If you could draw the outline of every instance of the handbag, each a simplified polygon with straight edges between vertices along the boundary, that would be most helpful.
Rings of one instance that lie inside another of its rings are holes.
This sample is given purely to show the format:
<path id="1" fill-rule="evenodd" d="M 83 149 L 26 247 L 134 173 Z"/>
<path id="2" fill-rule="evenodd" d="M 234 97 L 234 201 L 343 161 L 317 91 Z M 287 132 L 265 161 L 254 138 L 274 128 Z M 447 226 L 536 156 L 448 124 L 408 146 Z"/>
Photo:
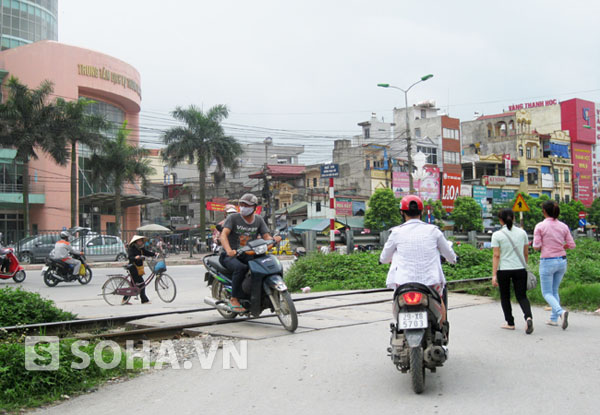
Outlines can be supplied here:
<path id="1" fill-rule="evenodd" d="M 522 252 L 518 250 L 514 243 L 507 232 L 504 233 L 513 247 L 513 248 L 520 260 L 527 273 L 527 290 L 531 290 L 536 288 L 537 284 L 537 278 L 533 272 L 529 270 L 527 265 L 524 260 Z"/>
<path id="2" fill-rule="evenodd" d="M 137 272 L 139 276 L 143 276 L 145 272 L 144 267 L 143 265 L 136 265 Z"/>

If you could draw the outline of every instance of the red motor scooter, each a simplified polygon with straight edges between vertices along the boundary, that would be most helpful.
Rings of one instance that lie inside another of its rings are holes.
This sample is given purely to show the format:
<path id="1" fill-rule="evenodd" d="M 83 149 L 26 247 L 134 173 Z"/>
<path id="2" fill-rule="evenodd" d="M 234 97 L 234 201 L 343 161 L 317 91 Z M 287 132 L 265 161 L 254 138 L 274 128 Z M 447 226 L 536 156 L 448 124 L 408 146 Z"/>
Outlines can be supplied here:
<path id="1" fill-rule="evenodd" d="M 0 255 L 3 259 L 0 259 L 0 279 L 8 279 L 12 278 L 16 283 L 21 283 L 26 279 L 26 274 L 23 268 L 20 264 L 12 248 L 0 248 Z"/>

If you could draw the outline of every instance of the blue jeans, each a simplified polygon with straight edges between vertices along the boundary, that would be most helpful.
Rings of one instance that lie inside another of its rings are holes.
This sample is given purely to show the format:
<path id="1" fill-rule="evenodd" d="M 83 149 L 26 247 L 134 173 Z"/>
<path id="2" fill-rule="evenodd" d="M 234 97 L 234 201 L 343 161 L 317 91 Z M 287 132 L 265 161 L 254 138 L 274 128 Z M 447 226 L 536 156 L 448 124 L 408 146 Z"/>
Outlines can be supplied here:
<path id="1" fill-rule="evenodd" d="M 555 323 L 560 315 L 562 315 L 564 311 L 560 306 L 559 287 L 567 268 L 567 260 L 562 258 L 557 258 L 555 259 L 541 259 L 539 269 L 542 294 L 547 303 L 551 306 L 552 310 L 550 319 Z"/>

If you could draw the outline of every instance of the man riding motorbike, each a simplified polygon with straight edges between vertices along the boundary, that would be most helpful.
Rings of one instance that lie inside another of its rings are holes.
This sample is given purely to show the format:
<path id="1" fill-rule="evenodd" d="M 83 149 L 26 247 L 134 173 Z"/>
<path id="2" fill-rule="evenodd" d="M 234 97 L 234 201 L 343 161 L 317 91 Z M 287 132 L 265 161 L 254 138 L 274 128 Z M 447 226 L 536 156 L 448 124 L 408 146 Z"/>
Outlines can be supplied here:
<path id="1" fill-rule="evenodd" d="M 239 298 L 243 296 L 242 283 L 249 268 L 247 264 L 248 260 L 245 254 L 237 258 L 237 249 L 245 245 L 250 241 L 255 239 L 259 236 L 266 240 L 273 240 L 278 243 L 281 239 L 279 236 L 272 238 L 266 225 L 262 217 L 254 214 L 259 200 L 252 193 L 247 193 L 242 196 L 239 201 L 240 213 L 232 213 L 226 218 L 220 238 L 221 243 L 224 249 L 221 254 L 220 261 L 228 270 L 232 272 L 232 296 L 230 300 L 230 307 L 232 311 L 240 313 L 246 312 L 245 308 L 239 303 Z"/>
<path id="2" fill-rule="evenodd" d="M 61 260 L 73 266 L 72 275 L 79 275 L 81 263 L 82 262 L 69 256 L 73 253 L 80 254 L 83 254 L 72 247 L 69 241 L 70 234 L 66 231 L 62 231 L 60 234 L 61 239 L 56 242 L 54 249 L 50 254 L 52 258 Z"/>
<path id="3" fill-rule="evenodd" d="M 412 282 L 424 284 L 434 289 L 443 297 L 446 282 L 441 265 L 440 254 L 450 263 L 456 263 L 456 255 L 437 226 L 420 221 L 424 204 L 417 195 L 409 195 L 402 198 L 400 210 L 405 222 L 401 225 L 392 228 L 390 236 L 383 249 L 380 256 L 380 263 L 391 263 L 386 282 L 387 287 L 395 289 L 400 285 Z M 443 303 L 442 321 L 446 321 L 446 306 L 447 301 L 445 297 Z"/>

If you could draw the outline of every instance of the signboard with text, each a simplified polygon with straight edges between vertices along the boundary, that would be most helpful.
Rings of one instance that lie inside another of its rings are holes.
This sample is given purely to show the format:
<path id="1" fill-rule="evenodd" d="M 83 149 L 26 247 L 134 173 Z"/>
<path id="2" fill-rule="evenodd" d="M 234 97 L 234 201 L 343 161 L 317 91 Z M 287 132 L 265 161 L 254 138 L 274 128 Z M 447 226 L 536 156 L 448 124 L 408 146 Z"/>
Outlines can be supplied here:
<path id="1" fill-rule="evenodd" d="M 416 194 L 423 200 L 439 200 L 440 184 L 440 176 L 439 167 L 426 167 L 423 169 L 424 175 L 421 179 L 415 179 L 413 176 L 413 184 Z M 407 172 L 393 172 L 392 179 L 392 186 L 396 197 L 402 197 L 409 194 L 409 178 Z"/>
<path id="2" fill-rule="evenodd" d="M 511 177 L 499 176 L 482 176 L 482 184 L 486 186 L 502 186 L 507 185 L 520 186 L 520 179 Z"/>
<path id="3" fill-rule="evenodd" d="M 442 205 L 444 209 L 448 212 L 452 211 L 454 207 L 454 202 L 460 194 L 461 184 L 461 176 L 456 174 L 444 173 L 442 183 Z"/>
<path id="4" fill-rule="evenodd" d="M 323 178 L 332 178 L 339 177 L 339 165 L 337 164 L 329 164 L 327 165 L 322 165 L 320 166 L 321 176 Z"/>
<path id="5" fill-rule="evenodd" d="M 352 199 L 346 198 L 336 198 L 335 203 L 335 207 L 336 215 L 339 216 L 352 216 L 353 212 Z"/>

